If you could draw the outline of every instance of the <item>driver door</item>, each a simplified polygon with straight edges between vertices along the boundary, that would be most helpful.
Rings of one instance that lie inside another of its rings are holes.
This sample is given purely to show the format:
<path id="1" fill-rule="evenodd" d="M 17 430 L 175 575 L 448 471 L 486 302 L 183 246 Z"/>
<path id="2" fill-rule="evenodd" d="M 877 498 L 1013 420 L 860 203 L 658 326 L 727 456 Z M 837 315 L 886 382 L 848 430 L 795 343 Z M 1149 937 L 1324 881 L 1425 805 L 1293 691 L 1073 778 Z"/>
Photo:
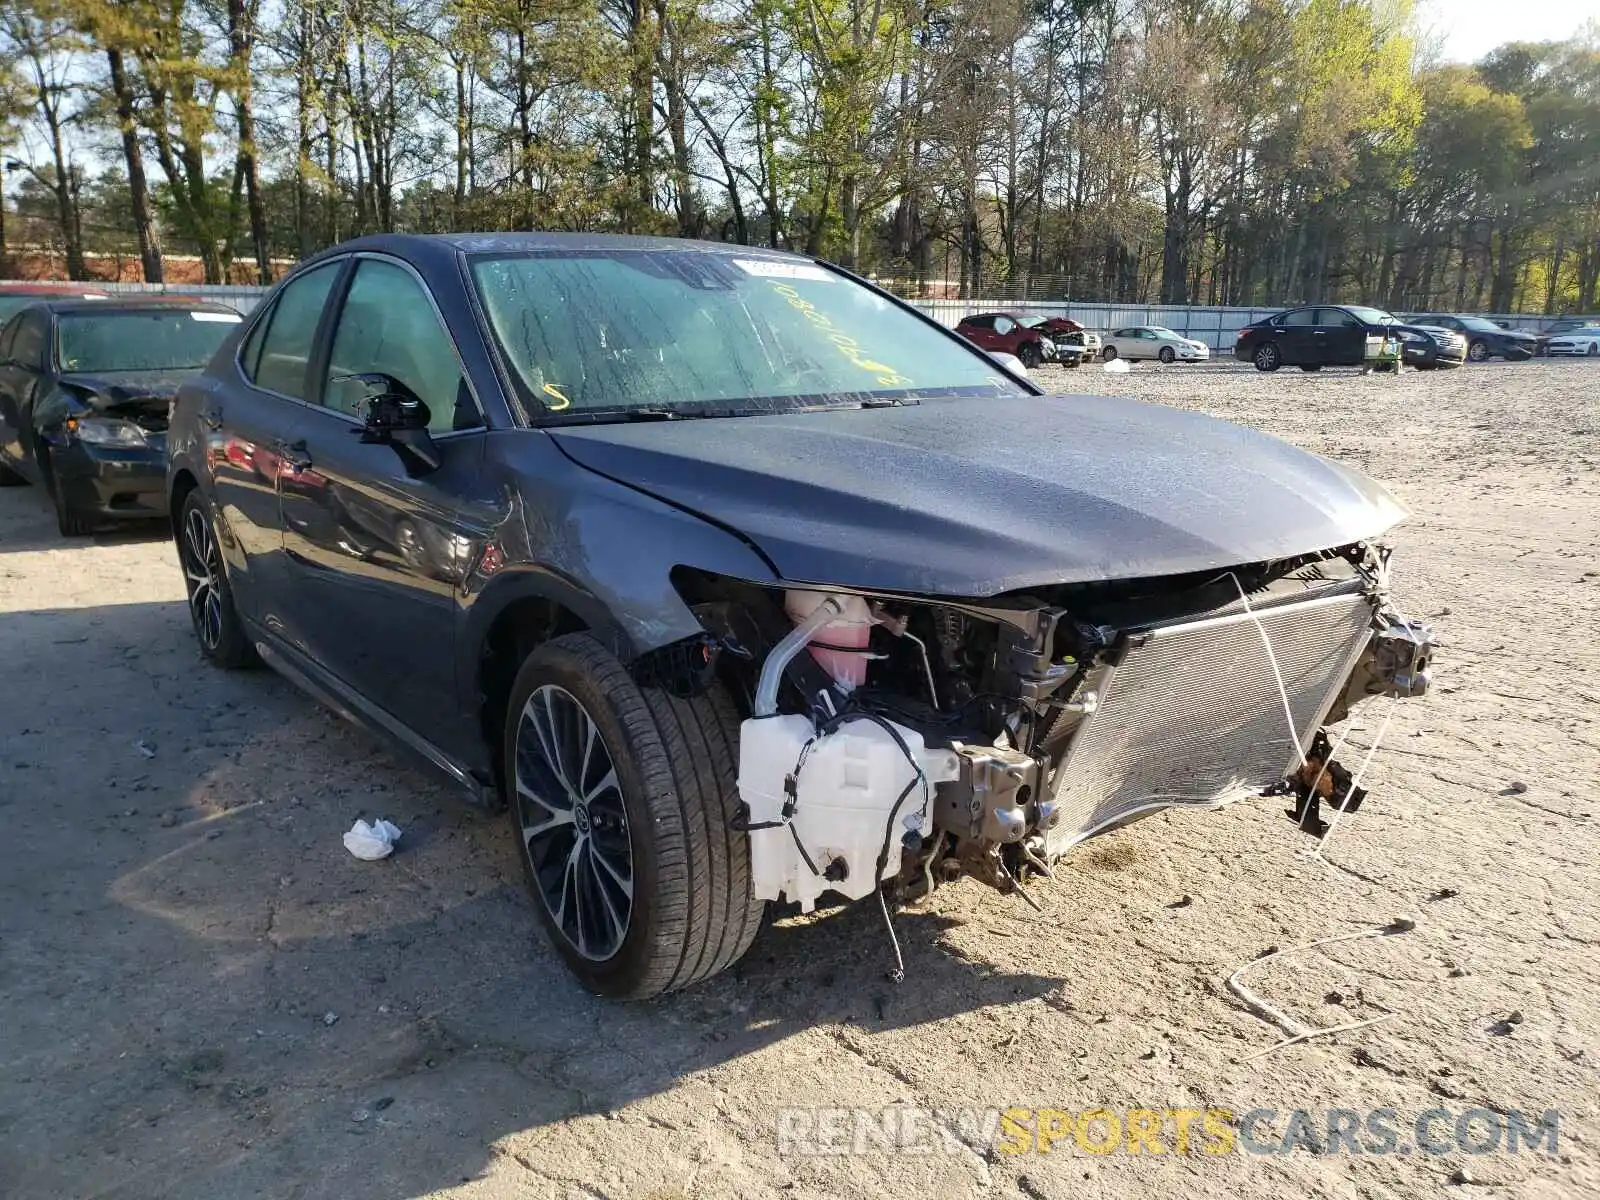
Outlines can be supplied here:
<path id="1" fill-rule="evenodd" d="M 1318 312 L 1318 327 L 1322 344 L 1322 365 L 1362 365 L 1365 361 L 1367 326 L 1353 315 L 1339 308 L 1320 308 Z"/>
<path id="2" fill-rule="evenodd" d="M 284 623 L 291 643 L 367 700 L 429 737 L 454 720 L 455 591 L 475 547 L 457 516 L 484 454 L 483 423 L 454 344 L 423 281 L 396 261 L 361 255 L 329 326 L 327 350 L 314 361 L 310 404 L 285 440 L 280 496 L 287 580 Z M 361 441 L 367 388 L 349 377 L 366 373 L 387 374 L 423 401 L 429 409 L 428 429 L 442 460 L 438 470 L 419 472 L 391 446 Z"/>

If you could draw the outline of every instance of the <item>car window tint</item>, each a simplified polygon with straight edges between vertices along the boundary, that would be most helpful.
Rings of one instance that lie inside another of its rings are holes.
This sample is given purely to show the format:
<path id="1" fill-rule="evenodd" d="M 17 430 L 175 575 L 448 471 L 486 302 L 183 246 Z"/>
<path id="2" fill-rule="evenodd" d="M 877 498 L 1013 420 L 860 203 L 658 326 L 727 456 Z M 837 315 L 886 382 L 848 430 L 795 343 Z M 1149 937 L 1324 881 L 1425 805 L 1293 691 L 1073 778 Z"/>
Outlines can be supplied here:
<path id="1" fill-rule="evenodd" d="M 19 326 L 14 335 L 12 349 L 12 358 L 21 365 L 33 369 L 40 369 L 43 365 L 47 328 L 46 316 L 38 312 L 28 312 L 19 317 Z"/>
<path id="2" fill-rule="evenodd" d="M 1360 324 L 1353 316 L 1338 308 L 1323 308 L 1317 310 L 1317 317 L 1316 324 L 1328 327 L 1354 327 Z"/>
<path id="3" fill-rule="evenodd" d="M 18 319 L 14 318 L 6 322 L 0 333 L 0 361 L 9 361 L 11 357 L 11 346 L 19 323 Z"/>
<path id="4" fill-rule="evenodd" d="M 292 280 L 280 294 L 266 320 L 267 327 L 256 359 L 254 381 L 258 386 L 294 398 L 307 399 L 306 375 L 316 333 L 324 305 L 342 264 L 334 262 L 316 268 Z"/>
<path id="5" fill-rule="evenodd" d="M 266 332 L 272 318 L 272 314 L 269 310 L 261 319 L 257 321 L 248 334 L 240 351 L 239 360 L 245 376 L 253 381 L 257 378 L 262 348 Z"/>
<path id="6" fill-rule="evenodd" d="M 1285 326 L 1294 327 L 1308 327 L 1317 324 L 1315 309 L 1300 309 L 1284 314 L 1282 322 Z"/>
<path id="7" fill-rule="evenodd" d="M 994 317 L 970 317 L 961 323 L 975 329 L 992 329 L 994 325 Z"/>
<path id="8" fill-rule="evenodd" d="M 379 259 L 362 259 L 340 312 L 332 344 L 323 403 L 359 419 L 366 415 L 361 410 L 368 388 L 345 382 L 351 375 L 380 372 L 399 380 L 429 407 L 431 433 L 474 427 L 479 424 L 470 396 L 466 392 L 454 345 L 421 284 L 405 269 Z"/>
<path id="9" fill-rule="evenodd" d="M 1008 333 L 1016 328 L 1016 323 L 1010 319 L 1005 317 L 999 317 L 994 320 L 994 328 L 997 333 L 1004 334 Z"/>

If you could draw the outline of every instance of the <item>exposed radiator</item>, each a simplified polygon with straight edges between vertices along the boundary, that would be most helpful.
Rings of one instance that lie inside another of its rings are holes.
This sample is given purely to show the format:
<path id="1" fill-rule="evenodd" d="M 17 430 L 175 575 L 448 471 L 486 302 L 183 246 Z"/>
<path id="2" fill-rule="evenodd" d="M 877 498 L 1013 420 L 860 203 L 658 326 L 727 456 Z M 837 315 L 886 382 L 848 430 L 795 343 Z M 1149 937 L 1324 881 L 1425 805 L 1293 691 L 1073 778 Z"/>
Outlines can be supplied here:
<path id="1" fill-rule="evenodd" d="M 1134 643 L 1101 684 L 1098 708 L 1078 729 L 1050 785 L 1062 816 L 1047 838 L 1052 855 L 1115 823 L 1174 804 L 1214 805 L 1278 783 L 1297 760 L 1271 664 L 1255 620 L 1243 613 L 1166 624 L 1134 636 Z M 1371 635 L 1372 605 L 1363 594 L 1349 593 L 1271 606 L 1256 613 L 1271 642 L 1302 746 L 1308 743 Z"/>

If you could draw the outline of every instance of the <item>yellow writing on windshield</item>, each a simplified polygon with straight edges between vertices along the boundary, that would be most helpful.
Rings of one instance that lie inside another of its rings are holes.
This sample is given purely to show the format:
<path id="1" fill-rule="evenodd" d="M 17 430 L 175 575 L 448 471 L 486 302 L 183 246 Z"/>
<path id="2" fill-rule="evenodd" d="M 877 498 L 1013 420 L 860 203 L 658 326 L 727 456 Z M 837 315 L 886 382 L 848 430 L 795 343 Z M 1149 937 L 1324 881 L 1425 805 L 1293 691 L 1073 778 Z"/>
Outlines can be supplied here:
<path id="1" fill-rule="evenodd" d="M 828 317 L 790 285 L 782 283 L 773 283 L 773 288 L 810 323 L 824 332 L 829 340 L 853 365 L 876 376 L 878 382 L 884 387 L 910 387 L 914 381 L 891 366 L 868 356 L 856 339 L 839 330 Z"/>
<path id="2" fill-rule="evenodd" d="M 571 400 L 561 392 L 556 384 L 546 383 L 542 387 L 542 391 L 547 395 L 552 397 L 558 402 L 547 406 L 550 411 L 561 411 L 571 406 Z"/>

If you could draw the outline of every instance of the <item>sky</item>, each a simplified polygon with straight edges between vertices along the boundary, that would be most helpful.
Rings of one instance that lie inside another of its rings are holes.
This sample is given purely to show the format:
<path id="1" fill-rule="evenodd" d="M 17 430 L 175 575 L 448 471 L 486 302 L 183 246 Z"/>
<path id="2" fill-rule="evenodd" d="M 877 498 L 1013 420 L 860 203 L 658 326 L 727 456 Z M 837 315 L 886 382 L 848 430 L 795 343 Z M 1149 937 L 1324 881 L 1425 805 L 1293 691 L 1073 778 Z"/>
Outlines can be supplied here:
<path id="1" fill-rule="evenodd" d="M 1562 39 L 1576 35 L 1588 21 L 1600 21 L 1600 0 L 1422 0 L 1418 5 L 1419 25 L 1439 37 L 1443 56 L 1448 61 L 1473 62 L 1497 46 L 1511 40 L 1537 41 Z"/>

